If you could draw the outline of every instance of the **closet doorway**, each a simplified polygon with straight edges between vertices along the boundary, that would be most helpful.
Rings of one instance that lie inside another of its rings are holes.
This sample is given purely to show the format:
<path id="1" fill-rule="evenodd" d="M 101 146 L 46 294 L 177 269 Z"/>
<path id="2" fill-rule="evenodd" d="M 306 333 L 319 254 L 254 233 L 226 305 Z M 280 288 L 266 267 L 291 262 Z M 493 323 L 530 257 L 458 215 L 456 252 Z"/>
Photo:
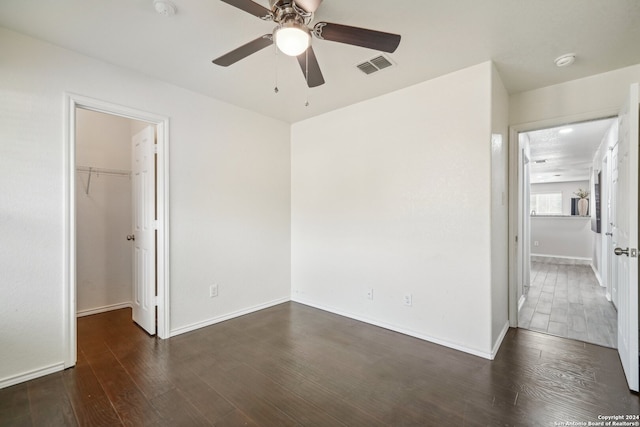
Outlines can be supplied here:
<path id="1" fill-rule="evenodd" d="M 78 108 L 76 112 L 76 267 L 77 297 L 76 310 L 79 317 L 132 306 L 133 294 L 133 269 L 131 240 L 125 239 L 132 234 L 132 201 L 131 138 L 146 127 L 147 123 L 99 112 Z"/>
<path id="2" fill-rule="evenodd" d="M 167 150 L 168 118 L 73 95 L 68 95 L 68 198 L 69 202 L 68 223 L 68 326 L 67 333 L 68 355 L 67 366 L 74 366 L 77 355 L 76 317 L 129 307 L 132 308 L 132 319 L 148 333 L 163 338 L 169 337 L 168 300 L 168 216 L 166 175 L 168 164 L 165 154 Z"/>

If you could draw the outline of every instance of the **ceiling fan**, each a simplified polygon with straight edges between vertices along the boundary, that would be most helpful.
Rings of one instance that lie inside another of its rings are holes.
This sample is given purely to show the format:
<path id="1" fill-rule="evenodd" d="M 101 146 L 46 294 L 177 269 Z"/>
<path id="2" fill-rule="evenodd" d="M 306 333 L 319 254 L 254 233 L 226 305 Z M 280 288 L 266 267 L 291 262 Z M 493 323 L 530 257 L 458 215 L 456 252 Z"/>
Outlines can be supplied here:
<path id="1" fill-rule="evenodd" d="M 361 28 L 325 22 L 319 22 L 309 29 L 314 14 L 323 0 L 269 0 L 270 10 L 250 0 L 220 0 L 266 21 L 274 21 L 277 25 L 272 33 L 266 34 L 213 60 L 214 64 L 226 67 L 234 63 L 275 43 L 279 50 L 290 56 L 296 56 L 308 86 L 313 87 L 319 86 L 325 83 L 323 76 L 311 44 L 311 34 L 319 39 L 359 46 L 390 53 L 394 52 L 402 39 L 400 35 Z"/>

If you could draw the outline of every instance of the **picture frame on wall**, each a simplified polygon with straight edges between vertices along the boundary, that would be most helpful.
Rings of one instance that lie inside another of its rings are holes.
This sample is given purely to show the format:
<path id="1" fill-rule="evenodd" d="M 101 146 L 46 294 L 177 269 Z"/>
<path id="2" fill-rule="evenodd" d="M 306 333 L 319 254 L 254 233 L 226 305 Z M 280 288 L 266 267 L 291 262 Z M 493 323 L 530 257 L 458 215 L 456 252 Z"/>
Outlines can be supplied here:
<path id="1" fill-rule="evenodd" d="M 600 189 L 601 175 L 601 171 L 593 170 L 591 181 L 591 196 L 589 206 L 589 210 L 591 218 L 591 229 L 596 233 L 601 233 L 601 198 Z"/>

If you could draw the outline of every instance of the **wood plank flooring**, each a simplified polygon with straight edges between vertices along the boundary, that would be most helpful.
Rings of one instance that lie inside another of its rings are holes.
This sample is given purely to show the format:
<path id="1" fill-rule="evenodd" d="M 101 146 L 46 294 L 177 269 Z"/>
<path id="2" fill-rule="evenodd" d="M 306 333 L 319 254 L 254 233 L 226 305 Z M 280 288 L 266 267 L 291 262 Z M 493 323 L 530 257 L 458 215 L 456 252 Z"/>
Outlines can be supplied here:
<path id="1" fill-rule="evenodd" d="M 547 262 L 531 261 L 531 282 L 526 301 L 519 312 L 519 327 L 614 348 L 617 348 L 617 313 L 612 303 L 606 299 L 605 288 L 600 286 L 591 267 L 587 265 L 556 264 L 554 258 Z"/>
<path id="2" fill-rule="evenodd" d="M 0 426 L 144 426 L 555 426 L 559 423 L 598 421 L 598 415 L 631 415 L 640 413 L 640 399 L 627 388 L 616 350 L 520 329 L 510 330 L 494 362 L 295 303 L 287 303 L 166 340 L 150 337 L 131 322 L 131 312 L 125 309 L 78 319 L 79 358 L 75 368 L 0 390 Z"/>

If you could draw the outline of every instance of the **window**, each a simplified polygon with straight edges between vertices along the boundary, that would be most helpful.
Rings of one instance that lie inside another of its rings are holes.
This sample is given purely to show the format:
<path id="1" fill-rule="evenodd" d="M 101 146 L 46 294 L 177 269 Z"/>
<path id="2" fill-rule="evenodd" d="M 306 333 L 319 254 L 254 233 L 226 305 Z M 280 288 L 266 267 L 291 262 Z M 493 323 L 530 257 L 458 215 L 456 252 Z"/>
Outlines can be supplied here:
<path id="1" fill-rule="evenodd" d="M 538 194 L 530 194 L 530 210 L 532 215 L 562 215 L 562 193 L 542 193 Z"/>

